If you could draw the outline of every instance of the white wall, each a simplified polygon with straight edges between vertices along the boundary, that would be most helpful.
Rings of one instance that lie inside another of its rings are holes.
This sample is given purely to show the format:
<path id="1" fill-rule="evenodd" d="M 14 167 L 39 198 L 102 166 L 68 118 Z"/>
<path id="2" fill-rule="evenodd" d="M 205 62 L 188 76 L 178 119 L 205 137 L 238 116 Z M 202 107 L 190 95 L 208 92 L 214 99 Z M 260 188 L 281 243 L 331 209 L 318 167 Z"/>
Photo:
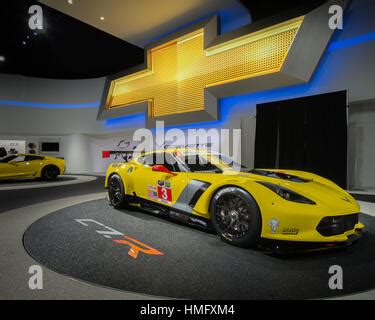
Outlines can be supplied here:
<path id="1" fill-rule="evenodd" d="M 92 167 L 93 166 L 92 161 L 90 154 L 90 140 L 87 135 L 79 134 L 75 134 L 67 136 L 65 142 L 64 153 L 67 163 L 66 169 L 68 173 L 93 173 Z"/>
<path id="2" fill-rule="evenodd" d="M 349 151 L 348 149 L 349 165 L 348 171 L 349 173 L 349 187 L 352 189 L 375 189 L 375 106 L 375 100 L 356 105 L 352 105 L 349 110 L 349 125 L 348 129 L 349 141 Z"/>
<path id="3" fill-rule="evenodd" d="M 0 74 L 0 100 L 12 100 L 25 101 L 39 103 L 51 103 L 68 104 L 72 103 L 77 104 L 94 102 L 100 100 L 103 89 L 105 78 L 72 80 L 47 79 L 28 77 L 17 75 Z"/>
<path id="4" fill-rule="evenodd" d="M 39 154 L 47 156 L 58 157 L 63 157 L 67 161 L 66 173 L 87 173 L 91 172 L 90 168 L 91 166 L 91 162 L 87 155 L 87 151 L 88 141 L 86 140 L 84 135 L 0 135 L 0 140 L 22 140 L 26 142 L 26 153 L 28 153 L 27 145 L 30 143 L 35 143 L 37 147 L 35 151 Z M 47 142 L 60 142 L 60 151 L 56 153 L 42 153 L 40 149 L 40 141 Z M 81 157 L 80 161 L 76 161 L 79 155 Z"/>

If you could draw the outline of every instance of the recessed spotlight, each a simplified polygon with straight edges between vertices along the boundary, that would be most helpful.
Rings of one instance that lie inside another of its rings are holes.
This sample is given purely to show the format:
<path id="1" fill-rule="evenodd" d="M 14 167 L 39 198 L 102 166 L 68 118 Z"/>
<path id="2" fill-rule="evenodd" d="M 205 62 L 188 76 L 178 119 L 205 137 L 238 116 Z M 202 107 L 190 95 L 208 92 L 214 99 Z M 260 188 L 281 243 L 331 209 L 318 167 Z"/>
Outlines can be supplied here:
<path id="1" fill-rule="evenodd" d="M 26 45 L 26 41 L 22 41 L 22 44 L 25 45 Z"/>
<path id="2" fill-rule="evenodd" d="M 67 0 L 68 4 L 72 5 L 73 4 L 73 0 L 68 0 L 68 2 Z"/>
<path id="3" fill-rule="evenodd" d="M 29 39 L 31 37 L 28 36 L 25 38 Z"/>
<path id="4" fill-rule="evenodd" d="M 106 19 L 102 16 L 101 15 L 100 20 L 104 21 Z"/>
<path id="5" fill-rule="evenodd" d="M 5 57 L 1 55 L 0 58 L 0 62 L 5 62 Z"/>

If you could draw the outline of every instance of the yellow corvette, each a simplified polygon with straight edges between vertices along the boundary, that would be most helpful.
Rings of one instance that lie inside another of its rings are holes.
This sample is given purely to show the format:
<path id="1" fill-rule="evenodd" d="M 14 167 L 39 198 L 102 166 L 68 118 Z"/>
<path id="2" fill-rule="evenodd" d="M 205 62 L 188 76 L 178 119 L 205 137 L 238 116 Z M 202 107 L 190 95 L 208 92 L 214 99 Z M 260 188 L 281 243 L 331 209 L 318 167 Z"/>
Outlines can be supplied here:
<path id="1" fill-rule="evenodd" d="M 65 160 L 57 158 L 43 156 L 39 155 L 25 154 L 16 154 L 12 155 L 8 155 L 4 157 L 0 158 L 0 179 L 5 180 L 14 179 L 18 179 L 41 178 L 45 180 L 51 180 L 56 179 L 58 175 L 64 174 L 65 170 Z"/>
<path id="2" fill-rule="evenodd" d="M 234 245 L 249 247 L 261 243 L 263 239 L 276 240 L 271 243 L 284 244 L 300 244 L 323 248 L 350 244 L 359 237 L 364 226 L 359 221 L 359 207 L 353 197 L 332 182 L 315 174 L 299 171 L 272 169 L 259 169 L 249 170 L 223 155 L 196 149 L 169 149 L 142 154 L 127 163 L 112 163 L 107 170 L 105 186 L 108 190 L 108 198 L 113 207 L 120 208 L 132 205 L 153 213 L 165 215 L 187 222 L 213 228 L 222 239 Z"/>

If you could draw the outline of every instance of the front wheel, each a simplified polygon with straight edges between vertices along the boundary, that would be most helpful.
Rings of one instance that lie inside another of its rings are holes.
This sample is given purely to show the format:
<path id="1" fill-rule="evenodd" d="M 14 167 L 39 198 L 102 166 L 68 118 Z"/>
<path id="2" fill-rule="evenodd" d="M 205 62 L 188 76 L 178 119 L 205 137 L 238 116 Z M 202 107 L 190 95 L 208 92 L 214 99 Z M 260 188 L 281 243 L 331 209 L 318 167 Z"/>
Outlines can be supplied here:
<path id="1" fill-rule="evenodd" d="M 127 207 L 126 198 L 125 199 L 124 188 L 123 183 L 121 177 L 117 175 L 114 175 L 109 178 L 108 185 L 108 196 L 110 203 L 115 209 L 119 209 Z"/>
<path id="2" fill-rule="evenodd" d="M 261 218 L 260 211 L 257 204 L 251 195 L 242 189 L 234 187 L 227 187 L 218 191 L 214 196 L 211 202 L 210 210 L 213 228 L 223 240 L 231 244 L 243 247 L 250 247 L 255 246 L 260 236 L 261 230 Z"/>
<path id="3" fill-rule="evenodd" d="M 41 174 L 42 179 L 45 180 L 55 180 L 60 173 L 60 169 L 55 166 L 51 165 L 44 167 Z"/>

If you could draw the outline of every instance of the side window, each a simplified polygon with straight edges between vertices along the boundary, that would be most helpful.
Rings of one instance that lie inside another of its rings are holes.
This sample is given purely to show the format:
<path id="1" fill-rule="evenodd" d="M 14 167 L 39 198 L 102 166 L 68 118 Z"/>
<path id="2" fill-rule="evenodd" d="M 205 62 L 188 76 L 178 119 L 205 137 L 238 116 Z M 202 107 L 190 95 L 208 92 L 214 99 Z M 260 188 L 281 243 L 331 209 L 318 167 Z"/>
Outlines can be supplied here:
<path id="1" fill-rule="evenodd" d="M 156 158 L 154 153 L 149 154 L 143 155 L 137 158 L 137 162 L 146 166 L 150 166 L 150 167 L 154 165 L 155 163 L 155 158 Z"/>
<path id="2" fill-rule="evenodd" d="M 180 170 L 180 169 L 173 156 L 169 153 L 165 153 L 165 155 L 164 166 L 169 170 L 173 172 L 179 172 Z"/>
<path id="3" fill-rule="evenodd" d="M 0 159 L 0 162 L 3 163 L 7 163 L 15 159 L 17 157 L 13 155 L 9 156 L 8 156 Z"/>
<path id="4" fill-rule="evenodd" d="M 151 163 L 150 159 L 152 159 L 152 155 L 148 154 L 140 156 L 135 160 L 138 162 L 138 163 L 149 166 Z"/>
<path id="5" fill-rule="evenodd" d="M 14 161 L 19 162 L 24 162 L 25 160 L 25 156 L 17 156 L 14 160 L 13 158 Z"/>
<path id="6" fill-rule="evenodd" d="M 44 159 L 44 157 L 36 156 L 26 156 L 25 159 L 25 161 L 39 161 Z"/>
<path id="7" fill-rule="evenodd" d="M 219 169 L 213 164 L 212 163 L 201 156 L 197 154 L 192 154 L 181 157 L 180 158 L 185 164 L 188 167 L 191 172 L 213 172 Z"/>
<path id="8" fill-rule="evenodd" d="M 162 159 L 161 163 L 157 163 L 161 161 L 157 157 L 157 153 L 150 153 L 152 154 L 147 154 L 138 158 L 137 161 L 142 164 L 146 166 L 151 167 L 156 164 L 160 164 L 164 165 L 167 169 L 173 172 L 177 172 L 181 171 L 173 156 L 169 153 L 159 153 L 159 155 L 164 156 Z"/>
<path id="9" fill-rule="evenodd" d="M 143 156 L 138 157 L 136 160 L 138 163 L 143 164 L 144 164 L 145 158 L 144 154 Z"/>
<path id="10" fill-rule="evenodd" d="M 156 162 L 156 154 L 154 153 L 149 153 L 151 154 L 146 154 L 144 157 L 144 162 L 143 164 L 147 166 L 152 167 Z"/>

